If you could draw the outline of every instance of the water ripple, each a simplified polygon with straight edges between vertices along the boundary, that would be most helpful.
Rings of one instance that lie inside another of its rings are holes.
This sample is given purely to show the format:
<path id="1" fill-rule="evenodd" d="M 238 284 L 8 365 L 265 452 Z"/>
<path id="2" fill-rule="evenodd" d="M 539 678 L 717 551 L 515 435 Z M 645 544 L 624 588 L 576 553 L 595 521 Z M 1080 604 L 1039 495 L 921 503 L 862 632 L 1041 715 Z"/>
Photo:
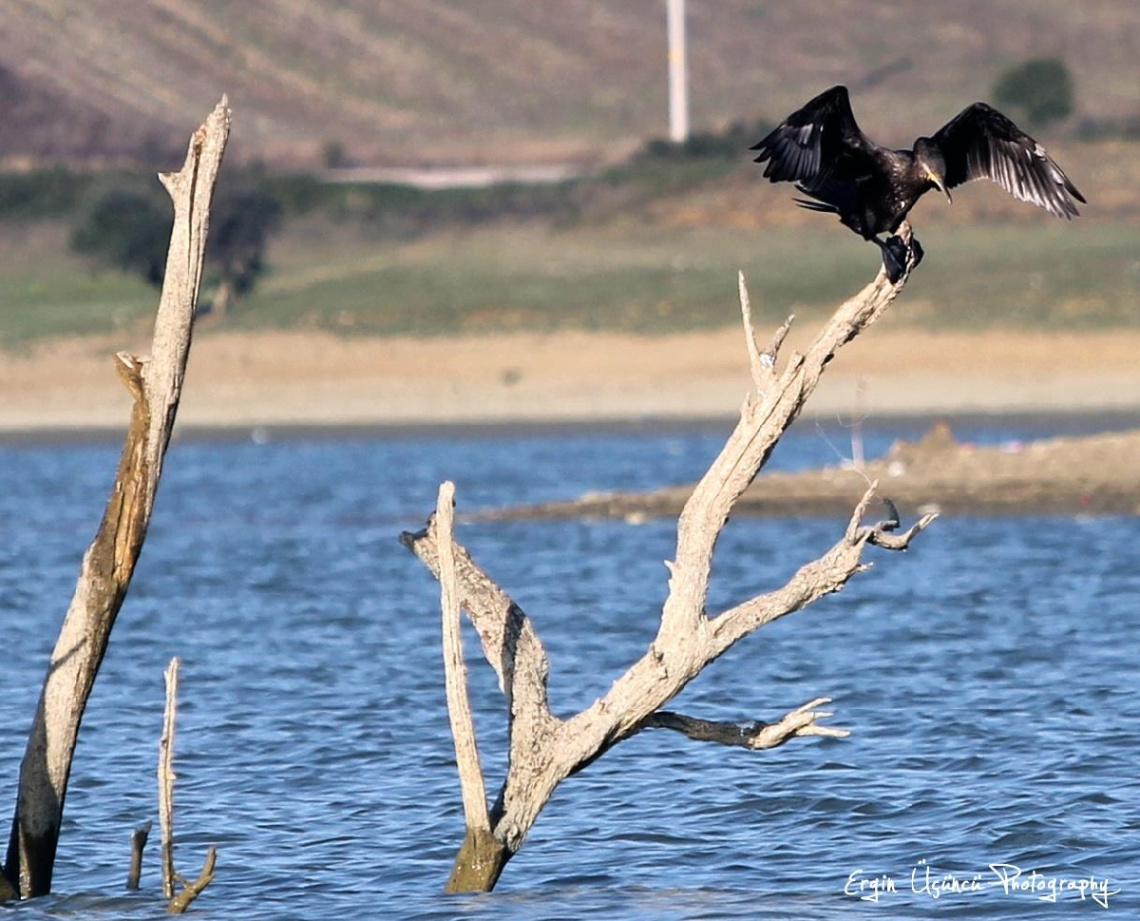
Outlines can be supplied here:
<path id="1" fill-rule="evenodd" d="M 942 519 L 904 556 L 870 552 L 877 565 L 836 596 L 765 628 L 710 667 L 676 702 L 676 708 L 717 720 L 771 719 L 819 695 L 834 697 L 832 724 L 852 729 L 851 738 L 795 741 L 768 753 L 718 749 L 659 730 L 637 736 L 561 786 L 493 896 L 441 896 L 463 827 L 442 683 L 437 586 L 395 540 L 398 530 L 422 524 L 441 478 L 457 479 L 462 507 L 566 497 L 592 489 L 637 488 L 690 480 L 709 462 L 720 432 L 679 430 L 243 444 L 176 444 L 148 542 L 86 717 L 69 797 L 53 896 L 17 908 L 22 917 L 159 917 L 157 854 L 148 854 L 141 894 L 121 894 L 131 828 L 153 816 L 155 759 L 162 709 L 162 669 L 175 653 L 183 658 L 177 800 L 178 864 L 192 876 L 211 842 L 221 850 L 217 880 L 192 910 L 200 918 L 633 919 L 832 919 L 875 909 L 884 917 L 1038 918 L 1042 902 L 992 886 L 974 894 L 913 892 L 911 872 L 992 877 L 991 863 L 1012 863 L 1050 878 L 1083 874 L 1114 880 L 1117 916 L 1137 914 L 1140 788 L 1133 765 L 1140 738 L 1140 648 L 1134 638 L 1138 520 Z M 460 538 L 532 615 L 550 653 L 553 706 L 566 714 L 592 702 L 645 648 L 656 628 L 675 525 L 595 521 L 463 525 Z M 2 677 L 0 775 L 9 798 L 43 670 L 87 540 L 94 533 L 117 452 L 102 447 L 0 448 L 0 475 L 22 488 L 0 495 L 0 623 L 10 655 Z M 838 538 L 843 522 L 733 520 L 718 548 L 710 607 L 714 612 L 776 585 Z M 500 778 L 506 759 L 502 699 L 491 669 L 473 660 L 470 686 L 489 777 Z M 812 432 L 782 444 L 777 462 L 791 468 L 832 458 Z M 855 870 L 899 883 L 874 906 L 843 892 Z M 1070 895 L 1047 907 L 1052 918 L 1096 907 Z"/>

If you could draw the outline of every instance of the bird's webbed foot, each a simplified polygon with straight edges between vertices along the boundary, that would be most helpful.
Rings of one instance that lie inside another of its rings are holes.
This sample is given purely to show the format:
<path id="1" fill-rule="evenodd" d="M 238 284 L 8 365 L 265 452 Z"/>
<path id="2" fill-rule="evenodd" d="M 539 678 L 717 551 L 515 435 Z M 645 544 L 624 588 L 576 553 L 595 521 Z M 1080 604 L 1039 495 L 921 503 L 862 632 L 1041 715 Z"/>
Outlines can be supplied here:
<path id="1" fill-rule="evenodd" d="M 888 275 L 889 281 L 893 284 L 897 284 L 905 272 L 908 259 L 913 256 L 913 267 L 917 267 L 924 257 L 924 251 L 918 240 L 912 235 L 908 242 L 895 233 L 883 241 L 876 240 L 882 251 L 883 263 Z"/>
<path id="2" fill-rule="evenodd" d="M 897 284 L 905 272 L 908 255 L 908 247 L 898 235 L 892 235 L 885 241 L 876 240 L 881 249 L 884 267 L 887 272 L 889 281 L 893 284 Z"/>

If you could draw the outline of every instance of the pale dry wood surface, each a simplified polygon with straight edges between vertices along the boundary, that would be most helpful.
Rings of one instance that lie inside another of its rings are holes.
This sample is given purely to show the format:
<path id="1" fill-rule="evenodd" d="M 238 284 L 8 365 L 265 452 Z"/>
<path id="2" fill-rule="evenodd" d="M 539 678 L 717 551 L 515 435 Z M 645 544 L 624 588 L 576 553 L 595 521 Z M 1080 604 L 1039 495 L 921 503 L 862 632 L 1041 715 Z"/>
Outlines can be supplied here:
<path id="1" fill-rule="evenodd" d="M 451 484 L 441 488 L 439 509 L 422 532 L 403 534 L 403 541 L 439 579 L 456 585 L 444 589 L 446 631 L 455 632 L 454 594 L 471 619 L 508 702 L 508 768 L 490 817 L 490 837 L 468 817 L 466 834 L 447 885 L 449 892 L 493 889 L 506 863 L 518 850 L 557 785 L 625 739 L 647 728 L 670 728 L 691 738 L 759 749 L 774 747 L 800 735 L 842 736 L 845 732 L 819 723 L 831 713 L 817 709 L 827 698 L 818 698 L 789 712 L 774 723 L 724 724 L 660 710 L 708 664 L 759 627 L 841 589 L 852 576 L 869 568 L 861 560 L 868 545 L 902 551 L 936 516 L 927 515 L 900 533 L 896 517 L 870 525 L 862 523 L 876 492 L 873 482 L 859 501 L 839 541 L 821 557 L 802 566 L 783 587 L 711 616 L 706 609 L 713 551 L 730 512 L 806 402 L 837 351 L 880 318 L 904 286 L 913 263 L 898 284 L 890 284 L 884 271 L 860 293 L 840 306 L 803 353 L 795 351 L 779 363 L 792 318 L 782 324 L 764 349 L 756 340 L 749 295 L 741 275 L 739 293 L 752 388 L 745 399 L 736 428 L 686 502 L 679 519 L 676 555 L 667 565 L 671 578 L 658 632 L 644 656 L 615 680 L 607 694 L 579 713 L 564 718 L 551 712 L 547 692 L 549 661 L 532 621 L 452 537 Z M 448 667 L 448 699 L 467 693 L 461 670 Z M 478 758 L 460 758 L 460 772 L 477 773 L 480 789 L 484 783 Z"/>
<path id="2" fill-rule="evenodd" d="M 230 130 L 230 111 L 225 97 L 191 138 L 183 169 L 159 177 L 173 199 L 174 221 L 163 287 L 149 357 L 143 358 L 124 352 L 117 353 L 115 367 L 131 398 L 130 422 L 116 477 L 99 530 L 83 558 L 76 588 L 53 651 L 20 770 L 16 809 L 3 875 L 23 899 L 50 892 L 68 782 L 82 716 L 144 542 L 182 389 L 206 246 L 211 198 Z"/>

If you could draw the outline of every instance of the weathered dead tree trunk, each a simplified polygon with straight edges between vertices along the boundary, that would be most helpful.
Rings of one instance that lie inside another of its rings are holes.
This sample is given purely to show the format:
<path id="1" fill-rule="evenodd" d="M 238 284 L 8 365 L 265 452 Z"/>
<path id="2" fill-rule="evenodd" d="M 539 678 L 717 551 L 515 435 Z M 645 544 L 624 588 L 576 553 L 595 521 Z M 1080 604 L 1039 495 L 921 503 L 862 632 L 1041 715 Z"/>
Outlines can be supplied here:
<path id="1" fill-rule="evenodd" d="M 714 617 L 705 610 L 714 547 L 733 507 L 801 409 L 836 352 L 879 318 L 903 287 L 913 266 L 913 256 L 902 279 L 892 286 L 884 272 L 856 296 L 840 306 L 804 355 L 793 353 L 779 370 L 777 358 L 792 318 L 783 325 L 763 351 L 756 342 L 743 275 L 740 280 L 741 307 L 755 391 L 746 398 L 740 420 L 724 448 L 694 490 L 679 519 L 677 547 L 659 630 L 644 656 L 617 679 L 604 697 L 574 716 L 561 719 L 551 711 L 547 696 L 548 658 L 531 621 L 454 540 L 450 516 L 451 486 L 441 489 L 439 510 L 422 532 L 403 534 L 402 541 L 441 580 L 454 582 L 454 590 L 480 636 L 484 654 L 498 676 L 508 704 L 509 756 L 507 775 L 489 815 L 489 830 L 467 811 L 467 832 L 446 889 L 450 891 L 492 890 L 507 862 L 518 850 L 557 785 L 620 742 L 647 728 L 669 728 L 695 739 L 758 749 L 772 748 L 798 736 L 842 736 L 848 733 L 817 722 L 831 714 L 815 709 L 829 701 L 821 697 L 791 711 L 775 722 L 719 723 L 661 710 L 707 665 L 757 628 L 841 589 L 854 574 L 870 567 L 861 560 L 867 545 L 902 551 L 935 517 L 928 515 L 904 532 L 896 533 L 897 519 L 866 526 L 862 521 L 876 493 L 874 485 L 863 495 L 838 542 L 820 558 L 801 567 L 781 589 L 742 602 Z M 464 788 L 482 789 L 482 775 L 477 756 L 458 759 Z M 449 706 L 467 694 L 457 668 L 447 670 Z M 473 728 L 464 746 L 474 750 Z M 466 775 L 479 773 L 477 785 Z"/>
<path id="2" fill-rule="evenodd" d="M 53 651 L 20 772 L 17 804 L 3 874 L 21 899 L 42 895 L 50 891 L 67 785 L 81 720 L 117 615 L 124 601 L 146 534 L 181 393 L 204 260 L 212 194 L 229 133 L 230 111 L 225 97 L 192 137 L 183 169 L 159 177 L 172 198 L 175 217 L 150 359 L 142 359 L 123 352 L 117 354 L 117 369 L 134 401 L 123 452 L 102 522 L 83 559 L 75 592 Z"/>

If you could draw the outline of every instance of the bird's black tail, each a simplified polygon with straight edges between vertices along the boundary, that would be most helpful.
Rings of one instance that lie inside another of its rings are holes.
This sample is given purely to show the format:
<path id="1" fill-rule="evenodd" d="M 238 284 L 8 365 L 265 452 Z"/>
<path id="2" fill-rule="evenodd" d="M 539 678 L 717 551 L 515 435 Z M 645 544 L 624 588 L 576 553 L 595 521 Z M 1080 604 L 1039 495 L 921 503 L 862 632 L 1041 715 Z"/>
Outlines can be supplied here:
<path id="1" fill-rule="evenodd" d="M 841 215 L 852 211 L 855 206 L 855 187 L 853 183 L 833 181 L 826 181 L 813 187 L 800 182 L 796 187 L 798 191 L 810 197 L 806 199 L 795 199 L 796 204 L 806 209 L 818 212 L 837 214 Z"/>
<path id="2" fill-rule="evenodd" d="M 794 201 L 799 207 L 818 212 L 838 214 L 840 210 L 834 205 L 823 202 L 805 199 L 794 199 Z"/>

